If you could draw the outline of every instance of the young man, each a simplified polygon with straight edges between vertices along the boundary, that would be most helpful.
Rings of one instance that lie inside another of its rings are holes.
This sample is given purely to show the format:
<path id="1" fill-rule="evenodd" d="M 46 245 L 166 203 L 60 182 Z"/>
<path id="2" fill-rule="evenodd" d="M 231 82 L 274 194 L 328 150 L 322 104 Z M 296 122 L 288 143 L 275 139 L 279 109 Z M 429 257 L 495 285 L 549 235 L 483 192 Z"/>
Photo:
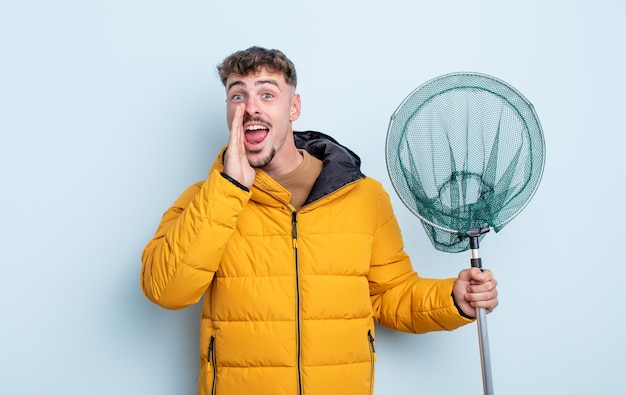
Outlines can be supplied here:
<path id="1" fill-rule="evenodd" d="M 199 394 L 240 395 L 364 395 L 373 393 L 374 371 L 374 322 L 397 330 L 416 333 L 453 329 L 473 321 L 476 306 L 492 310 L 498 305 L 496 282 L 489 270 L 468 269 L 461 271 L 456 279 L 428 279 L 417 276 L 406 253 L 390 200 L 380 183 L 360 173 L 360 158 L 330 137 L 318 132 L 293 132 L 292 125 L 301 112 L 295 68 L 281 51 L 252 47 L 229 56 L 217 68 L 226 90 L 227 120 L 231 130 L 228 145 L 219 154 L 206 180 L 190 186 L 164 215 L 154 238 L 145 247 L 141 277 L 143 293 L 152 301 L 168 309 L 182 309 L 197 302 L 204 296 L 201 316 Z"/>

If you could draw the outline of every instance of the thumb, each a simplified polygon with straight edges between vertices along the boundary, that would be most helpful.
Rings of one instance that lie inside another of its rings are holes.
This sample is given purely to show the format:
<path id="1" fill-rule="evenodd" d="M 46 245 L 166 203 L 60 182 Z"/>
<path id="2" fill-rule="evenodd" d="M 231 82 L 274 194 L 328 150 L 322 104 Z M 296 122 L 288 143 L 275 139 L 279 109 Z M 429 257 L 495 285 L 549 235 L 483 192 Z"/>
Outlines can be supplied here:
<path id="1" fill-rule="evenodd" d="M 486 280 L 486 276 L 482 268 L 472 267 L 469 271 L 470 275 L 470 279 L 478 282 L 482 282 Z"/>

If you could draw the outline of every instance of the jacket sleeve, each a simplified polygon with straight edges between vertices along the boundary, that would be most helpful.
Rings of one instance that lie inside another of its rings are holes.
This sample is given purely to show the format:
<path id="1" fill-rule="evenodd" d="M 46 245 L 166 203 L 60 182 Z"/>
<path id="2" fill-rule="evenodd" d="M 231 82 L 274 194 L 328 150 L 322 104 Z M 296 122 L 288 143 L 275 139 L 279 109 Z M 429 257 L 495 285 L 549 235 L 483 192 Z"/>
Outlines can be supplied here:
<path id="1" fill-rule="evenodd" d="M 473 321 L 460 315 L 452 296 L 452 290 L 455 279 L 432 279 L 420 277 L 413 269 L 410 259 L 404 250 L 401 233 L 387 193 L 383 191 L 376 205 L 380 218 L 374 237 L 370 270 L 368 276 L 372 304 L 376 321 L 385 326 L 397 330 L 413 333 L 423 333 L 433 331 L 452 330 Z"/>
<path id="2" fill-rule="evenodd" d="M 218 169 L 213 168 L 206 181 L 190 186 L 165 213 L 153 239 L 148 243 L 143 252 L 142 257 L 141 286 L 146 297 L 155 303 L 169 309 L 181 309 L 198 302 L 210 284 L 217 269 L 226 243 L 235 229 L 238 216 L 244 208 L 250 197 L 251 193 L 240 188 L 221 175 Z"/>

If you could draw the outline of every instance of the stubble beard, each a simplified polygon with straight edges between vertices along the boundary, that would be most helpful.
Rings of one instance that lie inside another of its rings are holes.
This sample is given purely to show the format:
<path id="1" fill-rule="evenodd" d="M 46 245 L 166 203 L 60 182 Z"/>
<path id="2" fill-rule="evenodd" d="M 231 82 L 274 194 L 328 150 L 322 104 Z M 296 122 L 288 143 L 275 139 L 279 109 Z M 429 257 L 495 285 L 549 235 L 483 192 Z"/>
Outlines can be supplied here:
<path id="1" fill-rule="evenodd" d="M 253 168 L 257 168 L 261 169 L 265 167 L 270 164 L 276 154 L 276 149 L 272 147 L 269 153 L 265 156 L 253 161 L 249 159 L 250 166 Z M 262 150 L 257 150 L 255 151 L 250 151 L 250 154 L 254 155 L 258 154 L 262 152 Z"/>

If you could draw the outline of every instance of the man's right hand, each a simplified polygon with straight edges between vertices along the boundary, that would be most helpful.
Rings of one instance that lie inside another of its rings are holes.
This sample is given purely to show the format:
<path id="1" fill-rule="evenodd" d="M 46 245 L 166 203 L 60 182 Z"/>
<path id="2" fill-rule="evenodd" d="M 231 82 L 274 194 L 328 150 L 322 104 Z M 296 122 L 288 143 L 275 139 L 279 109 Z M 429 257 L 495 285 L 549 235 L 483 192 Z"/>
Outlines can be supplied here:
<path id="1" fill-rule="evenodd" d="M 224 173 L 249 189 L 254 181 L 256 174 L 255 169 L 251 167 L 246 155 L 244 140 L 245 136 L 243 125 L 243 118 L 245 109 L 245 105 L 242 103 L 236 107 L 230 130 L 230 135 L 224 162 Z"/>

